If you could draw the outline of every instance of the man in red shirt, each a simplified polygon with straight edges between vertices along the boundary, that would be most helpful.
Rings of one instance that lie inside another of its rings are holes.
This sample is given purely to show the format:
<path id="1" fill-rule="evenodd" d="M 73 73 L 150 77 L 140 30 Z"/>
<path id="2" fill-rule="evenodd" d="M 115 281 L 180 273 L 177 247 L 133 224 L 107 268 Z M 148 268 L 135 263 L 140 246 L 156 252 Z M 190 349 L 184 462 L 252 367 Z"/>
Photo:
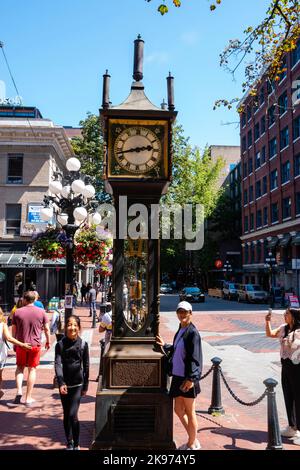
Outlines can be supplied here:
<path id="1" fill-rule="evenodd" d="M 25 399 L 25 404 L 30 405 L 35 401 L 31 397 L 36 378 L 36 368 L 39 364 L 40 360 L 42 330 L 44 330 L 46 338 L 45 348 L 50 349 L 50 333 L 49 322 L 45 310 L 34 305 L 35 299 L 35 292 L 29 291 L 23 295 L 24 303 L 22 308 L 17 309 L 13 317 L 12 326 L 12 336 L 20 341 L 28 343 L 32 345 L 32 349 L 28 351 L 16 346 L 16 360 L 17 366 L 15 374 L 16 378 L 17 394 L 14 401 L 15 405 L 21 403 L 22 392 L 23 376 L 25 367 L 28 367 L 27 389 Z"/>

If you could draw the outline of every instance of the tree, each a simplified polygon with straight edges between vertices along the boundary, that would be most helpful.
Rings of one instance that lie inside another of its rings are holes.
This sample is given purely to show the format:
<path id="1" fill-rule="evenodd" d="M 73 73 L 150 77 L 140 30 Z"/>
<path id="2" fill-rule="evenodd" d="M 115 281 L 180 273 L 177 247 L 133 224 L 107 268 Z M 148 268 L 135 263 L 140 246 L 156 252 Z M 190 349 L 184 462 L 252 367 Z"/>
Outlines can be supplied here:
<path id="1" fill-rule="evenodd" d="M 257 26 L 248 26 L 244 31 L 244 37 L 242 40 L 238 39 L 231 39 L 226 47 L 220 56 L 220 65 L 234 76 L 237 69 L 243 64 L 245 64 L 245 79 L 242 85 L 243 93 L 250 88 L 250 94 L 255 95 L 261 76 L 266 69 L 270 80 L 279 81 L 282 73 L 285 69 L 283 60 L 286 54 L 296 49 L 298 40 L 300 35 L 300 4 L 299 0 L 270 0 L 264 19 Z M 220 99 L 215 102 L 215 108 L 222 105 L 226 106 L 230 109 L 240 98 L 234 98 L 230 100 L 226 99 Z M 166 0 L 158 6 L 158 10 L 162 15 L 168 12 L 168 5 L 171 1 Z M 209 6 L 212 11 L 216 9 L 216 4 L 220 4 L 222 0 L 217 0 Z M 173 0 L 174 7 L 180 7 L 183 2 L 179 1 Z"/>
<path id="2" fill-rule="evenodd" d="M 82 128 L 81 137 L 74 137 L 71 141 L 72 148 L 82 164 L 81 169 L 83 173 L 91 176 L 93 185 L 96 189 L 96 198 L 100 201 L 107 200 L 108 194 L 104 191 L 103 174 L 103 139 L 99 117 L 90 113 L 87 113 L 87 119 L 81 120 L 79 124 Z"/>

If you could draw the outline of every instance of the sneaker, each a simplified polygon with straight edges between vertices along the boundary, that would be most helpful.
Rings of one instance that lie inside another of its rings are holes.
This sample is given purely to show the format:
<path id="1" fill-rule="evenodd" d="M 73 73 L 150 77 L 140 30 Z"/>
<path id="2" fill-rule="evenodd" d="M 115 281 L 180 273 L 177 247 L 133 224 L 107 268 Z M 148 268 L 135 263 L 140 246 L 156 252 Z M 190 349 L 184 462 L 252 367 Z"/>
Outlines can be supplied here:
<path id="1" fill-rule="evenodd" d="M 300 438 L 300 433 L 298 430 L 291 426 L 287 426 L 286 428 L 280 430 L 281 436 L 291 438 Z"/>
<path id="2" fill-rule="evenodd" d="M 76 446 L 75 448 L 74 446 L 74 450 L 78 450 L 76 451 L 80 450 L 80 446 Z"/>
<path id="3" fill-rule="evenodd" d="M 186 450 L 200 450 L 201 448 L 200 442 L 197 440 L 195 440 L 194 444 L 190 447 L 186 447 Z"/>
<path id="4" fill-rule="evenodd" d="M 187 450 L 188 447 L 186 442 L 185 444 L 182 445 L 177 448 L 179 450 Z"/>
<path id="5" fill-rule="evenodd" d="M 68 451 L 70 450 L 74 450 L 74 447 L 72 443 L 68 444 L 67 443 L 67 447 L 66 445 L 65 450 L 69 450 Z"/>
<path id="6" fill-rule="evenodd" d="M 296 438 L 294 438 L 293 441 L 294 444 L 300 446 L 300 437 Z M 299 432 L 298 430 L 297 432 Z"/>
<path id="7" fill-rule="evenodd" d="M 21 402 L 22 395 L 16 395 L 16 396 L 13 402 L 15 404 L 20 404 Z"/>

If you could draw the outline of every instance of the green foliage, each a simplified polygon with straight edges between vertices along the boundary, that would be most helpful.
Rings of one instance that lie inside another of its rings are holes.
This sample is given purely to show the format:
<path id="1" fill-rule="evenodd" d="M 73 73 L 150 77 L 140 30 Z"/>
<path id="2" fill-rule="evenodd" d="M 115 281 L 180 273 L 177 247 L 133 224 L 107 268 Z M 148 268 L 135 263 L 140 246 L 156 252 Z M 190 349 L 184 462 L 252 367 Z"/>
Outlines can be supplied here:
<path id="1" fill-rule="evenodd" d="M 79 123 L 82 128 L 82 137 L 76 137 L 71 140 L 71 144 L 74 152 L 81 162 L 81 169 L 83 173 L 92 176 L 92 183 L 96 189 L 96 198 L 101 202 L 108 194 L 104 192 L 103 173 L 103 139 L 99 117 L 90 113 L 87 113 L 87 118 L 83 120 Z"/>

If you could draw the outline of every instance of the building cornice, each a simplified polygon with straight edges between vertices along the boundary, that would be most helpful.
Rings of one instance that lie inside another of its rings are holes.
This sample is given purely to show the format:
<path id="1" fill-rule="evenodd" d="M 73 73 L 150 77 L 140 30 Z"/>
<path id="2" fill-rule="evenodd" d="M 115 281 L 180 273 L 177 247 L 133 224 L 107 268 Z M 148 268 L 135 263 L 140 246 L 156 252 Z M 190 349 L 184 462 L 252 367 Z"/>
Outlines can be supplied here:
<path id="1" fill-rule="evenodd" d="M 288 228 L 299 226 L 299 231 L 300 229 L 300 219 L 296 219 L 280 224 L 276 224 L 276 225 L 272 227 L 268 227 L 262 230 L 256 231 L 246 235 L 240 236 L 240 240 L 244 241 L 250 239 L 252 239 L 256 237 L 260 237 L 263 235 L 269 235 L 275 232 L 278 232 L 285 229 L 290 229 Z"/>

